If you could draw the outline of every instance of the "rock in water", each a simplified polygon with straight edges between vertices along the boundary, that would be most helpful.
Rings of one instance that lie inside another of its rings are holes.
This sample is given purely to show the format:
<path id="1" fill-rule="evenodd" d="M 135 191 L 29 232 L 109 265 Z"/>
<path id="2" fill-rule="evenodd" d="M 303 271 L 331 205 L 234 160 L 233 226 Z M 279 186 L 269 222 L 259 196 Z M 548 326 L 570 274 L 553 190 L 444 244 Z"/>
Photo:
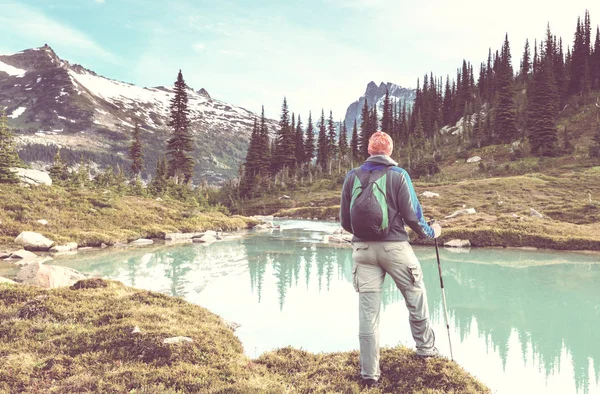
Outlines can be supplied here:
<path id="1" fill-rule="evenodd" d="M 469 208 L 467 209 L 463 209 L 455 212 L 450 215 L 445 217 L 446 219 L 453 218 L 457 216 L 468 214 L 475 214 L 476 212 L 477 211 L 473 208 Z"/>
<path id="2" fill-rule="evenodd" d="M 470 247 L 471 245 L 470 241 L 468 240 L 452 239 L 454 240 L 449 241 L 444 243 L 444 246 L 450 247 L 463 248 Z"/>
<path id="3" fill-rule="evenodd" d="M 23 231 L 14 241 L 16 244 L 23 245 L 24 249 L 32 251 L 47 251 L 54 245 L 54 241 L 48 239 L 42 235 L 38 233 L 27 231 Z"/>
<path id="4" fill-rule="evenodd" d="M 435 198 L 441 196 L 437 193 L 432 192 L 428 191 L 426 191 L 420 195 L 427 198 Z"/>
<path id="5" fill-rule="evenodd" d="M 475 156 L 473 157 L 469 157 L 471 158 L 467 159 L 467 163 L 476 163 L 481 161 L 483 159 L 479 156 Z"/>
<path id="6" fill-rule="evenodd" d="M 64 253 L 73 251 L 77 250 L 78 246 L 78 244 L 74 242 L 70 242 L 72 243 L 68 243 L 65 245 L 57 245 L 52 247 L 49 251 L 49 252 L 54 253 Z"/>
<path id="7" fill-rule="evenodd" d="M 212 243 L 217 241 L 217 237 L 211 234 L 206 234 L 199 238 L 194 238 L 193 241 L 195 243 Z"/>
<path id="8" fill-rule="evenodd" d="M 130 243 L 132 245 L 140 246 L 149 245 L 153 244 L 153 240 L 149 239 L 139 239 Z"/>
<path id="9" fill-rule="evenodd" d="M 29 285 L 45 288 L 53 288 L 71 286 L 78 281 L 86 278 L 86 276 L 79 272 L 71 268 L 47 265 L 36 262 L 23 267 L 17 274 L 15 280 L 18 282 Z"/>
<path id="10" fill-rule="evenodd" d="M 38 257 L 36 254 L 23 249 L 23 250 L 16 251 L 9 255 L 9 258 L 13 259 L 30 260 L 35 258 Z"/>
<path id="11" fill-rule="evenodd" d="M 11 168 L 11 172 L 12 171 L 18 176 L 21 182 L 25 184 L 36 185 L 45 185 L 50 186 L 52 185 L 52 181 L 48 173 L 41 171 L 31 169 L 17 168 Z"/>

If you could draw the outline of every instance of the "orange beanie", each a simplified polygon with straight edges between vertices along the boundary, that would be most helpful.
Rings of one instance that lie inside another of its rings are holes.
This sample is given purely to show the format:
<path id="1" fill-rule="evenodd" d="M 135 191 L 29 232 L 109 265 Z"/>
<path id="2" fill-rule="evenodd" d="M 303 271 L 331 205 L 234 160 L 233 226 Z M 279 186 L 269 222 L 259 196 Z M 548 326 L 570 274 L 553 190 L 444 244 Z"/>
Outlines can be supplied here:
<path id="1" fill-rule="evenodd" d="M 371 155 L 384 155 L 391 156 L 393 149 L 393 142 L 391 137 L 387 133 L 383 132 L 376 132 L 369 138 L 368 153 Z"/>

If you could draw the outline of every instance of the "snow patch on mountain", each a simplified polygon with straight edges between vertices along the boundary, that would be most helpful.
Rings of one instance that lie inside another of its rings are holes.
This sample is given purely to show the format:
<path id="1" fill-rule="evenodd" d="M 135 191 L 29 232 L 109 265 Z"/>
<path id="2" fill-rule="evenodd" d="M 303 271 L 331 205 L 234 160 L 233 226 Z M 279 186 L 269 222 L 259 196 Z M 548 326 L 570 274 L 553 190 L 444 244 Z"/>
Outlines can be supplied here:
<path id="1" fill-rule="evenodd" d="M 13 119 L 15 119 L 22 115 L 25 111 L 28 108 L 24 107 L 20 107 L 16 109 L 15 109 L 9 117 Z"/>
<path id="2" fill-rule="evenodd" d="M 19 77 L 23 77 L 27 71 L 14 67 L 3 62 L 0 62 L 0 72 L 4 72 L 11 76 Z"/>

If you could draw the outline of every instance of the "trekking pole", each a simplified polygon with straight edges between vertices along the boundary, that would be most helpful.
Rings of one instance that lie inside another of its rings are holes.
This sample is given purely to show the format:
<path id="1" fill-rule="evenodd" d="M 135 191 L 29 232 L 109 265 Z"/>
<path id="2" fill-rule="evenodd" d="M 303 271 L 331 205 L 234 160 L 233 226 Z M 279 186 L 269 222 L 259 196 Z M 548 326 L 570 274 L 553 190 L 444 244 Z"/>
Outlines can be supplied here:
<path id="1" fill-rule="evenodd" d="M 442 295 L 444 310 L 445 321 L 447 330 L 450 349 L 451 359 L 453 362 L 453 355 L 451 341 L 450 333 L 449 322 L 445 292 L 443 280 L 442 276 L 442 272 L 439 254 L 438 241 L 435 237 L 435 246 L 437 261 L 439 275 Z M 435 220 L 432 220 L 431 224 L 435 223 Z"/>

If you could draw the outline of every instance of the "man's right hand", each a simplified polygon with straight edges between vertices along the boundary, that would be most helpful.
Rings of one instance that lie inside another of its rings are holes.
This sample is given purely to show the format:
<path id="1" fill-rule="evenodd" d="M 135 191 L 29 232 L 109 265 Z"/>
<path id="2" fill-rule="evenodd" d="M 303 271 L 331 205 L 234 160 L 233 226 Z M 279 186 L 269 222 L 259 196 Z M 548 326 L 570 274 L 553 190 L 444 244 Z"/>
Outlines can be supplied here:
<path id="1" fill-rule="evenodd" d="M 437 223 L 435 223 L 431 225 L 431 227 L 434 231 L 434 238 L 438 238 L 441 234 L 441 226 Z"/>

